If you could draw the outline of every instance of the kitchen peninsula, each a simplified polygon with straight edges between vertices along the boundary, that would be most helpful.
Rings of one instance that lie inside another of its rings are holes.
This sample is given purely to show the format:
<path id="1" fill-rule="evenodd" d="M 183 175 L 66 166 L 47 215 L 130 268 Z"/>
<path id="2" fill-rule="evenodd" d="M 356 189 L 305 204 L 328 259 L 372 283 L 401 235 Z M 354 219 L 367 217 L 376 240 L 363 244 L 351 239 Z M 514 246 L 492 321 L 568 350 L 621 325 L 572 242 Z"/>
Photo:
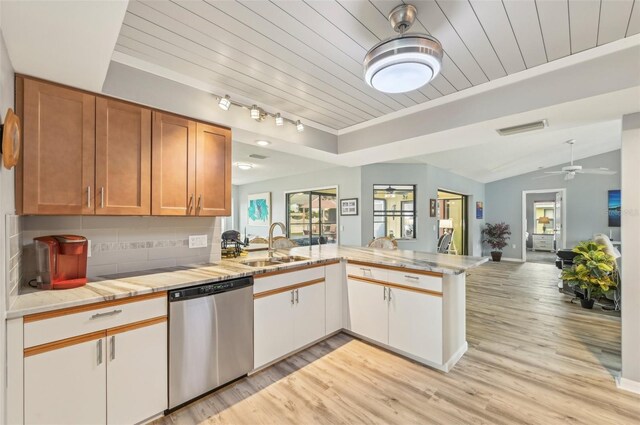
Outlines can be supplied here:
<path id="1" fill-rule="evenodd" d="M 58 370 L 65 370 L 64 362 L 69 361 L 79 380 L 86 379 L 84 394 L 91 385 L 93 369 L 84 374 L 79 368 L 83 362 L 69 353 L 61 356 L 59 352 L 87 344 L 87 350 L 76 354 L 95 358 L 95 346 L 102 364 L 103 350 L 108 374 L 106 392 L 115 392 L 111 387 L 118 384 L 114 359 L 125 362 L 128 354 L 137 372 L 154 364 L 153 389 L 144 388 L 146 380 L 130 380 L 128 386 L 119 386 L 117 391 L 145 393 L 134 412 L 112 407 L 122 418 L 147 419 L 166 410 L 167 354 L 155 352 L 146 365 L 136 365 L 136 360 L 148 354 L 143 346 L 166 346 L 168 313 L 167 291 L 202 284 L 249 276 L 254 277 L 253 294 L 253 373 L 336 333 L 343 331 L 431 367 L 448 372 L 467 350 L 465 323 L 465 271 L 488 260 L 483 258 L 406 251 L 324 245 L 276 251 L 273 260 L 294 260 L 256 267 L 246 264 L 265 257 L 265 252 L 253 252 L 247 257 L 222 260 L 218 263 L 170 268 L 109 276 L 93 280 L 83 287 L 62 291 L 24 291 L 8 312 L 10 395 L 12 406 L 21 406 L 9 413 L 21 423 L 35 422 L 51 406 L 37 397 L 23 398 L 23 394 L 46 392 L 60 384 Z M 112 335 L 123 335 L 119 346 L 117 358 Z M 48 356 L 55 356 L 59 366 L 51 369 Z M 126 334 L 147 331 L 127 341 Z"/>

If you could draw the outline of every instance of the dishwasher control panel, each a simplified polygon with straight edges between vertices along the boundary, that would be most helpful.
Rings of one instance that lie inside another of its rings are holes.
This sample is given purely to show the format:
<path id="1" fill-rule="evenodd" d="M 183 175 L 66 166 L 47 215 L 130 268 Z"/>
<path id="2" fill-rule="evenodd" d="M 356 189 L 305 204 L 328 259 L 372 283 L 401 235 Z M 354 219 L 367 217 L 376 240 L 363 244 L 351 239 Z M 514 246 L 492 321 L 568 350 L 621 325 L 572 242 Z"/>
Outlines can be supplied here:
<path id="1" fill-rule="evenodd" d="M 208 283 L 183 289 L 171 291 L 169 293 L 169 302 L 192 298 L 211 295 L 212 295 L 253 285 L 253 277 L 246 277 L 237 279 L 230 280 L 212 283 Z"/>

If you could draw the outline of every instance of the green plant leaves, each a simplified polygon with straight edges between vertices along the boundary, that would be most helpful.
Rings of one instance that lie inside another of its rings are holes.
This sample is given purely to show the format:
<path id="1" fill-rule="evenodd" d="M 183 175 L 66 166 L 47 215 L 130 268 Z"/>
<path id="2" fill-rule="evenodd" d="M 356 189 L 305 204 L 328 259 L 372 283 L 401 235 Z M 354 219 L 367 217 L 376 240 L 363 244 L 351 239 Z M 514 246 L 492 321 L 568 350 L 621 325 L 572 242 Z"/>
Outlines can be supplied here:
<path id="1" fill-rule="evenodd" d="M 593 241 L 584 241 L 572 249 L 578 255 L 573 259 L 574 263 L 573 267 L 562 271 L 561 279 L 571 286 L 578 286 L 582 289 L 586 289 L 588 299 L 594 296 L 604 293 L 617 286 L 617 279 L 615 275 L 616 264 L 615 259 L 604 251 L 606 249 L 605 245 L 598 244 Z"/>

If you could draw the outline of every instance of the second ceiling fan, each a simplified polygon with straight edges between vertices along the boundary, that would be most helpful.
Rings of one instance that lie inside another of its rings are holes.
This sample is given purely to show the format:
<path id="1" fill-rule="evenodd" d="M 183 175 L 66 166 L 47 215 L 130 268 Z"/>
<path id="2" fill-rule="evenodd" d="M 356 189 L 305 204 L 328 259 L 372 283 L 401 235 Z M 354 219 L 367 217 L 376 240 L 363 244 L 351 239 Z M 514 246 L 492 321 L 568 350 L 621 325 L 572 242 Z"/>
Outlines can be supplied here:
<path id="1" fill-rule="evenodd" d="M 544 172 L 544 176 L 535 177 L 534 179 L 546 178 L 560 175 L 564 175 L 564 180 L 570 180 L 574 179 L 577 174 L 584 174 L 607 175 L 613 175 L 617 172 L 604 168 L 586 169 L 579 165 L 574 165 L 573 146 L 576 140 L 572 139 L 564 143 L 570 144 L 571 154 L 571 160 L 570 165 L 562 167 L 562 170 L 552 171 L 548 171 Z"/>

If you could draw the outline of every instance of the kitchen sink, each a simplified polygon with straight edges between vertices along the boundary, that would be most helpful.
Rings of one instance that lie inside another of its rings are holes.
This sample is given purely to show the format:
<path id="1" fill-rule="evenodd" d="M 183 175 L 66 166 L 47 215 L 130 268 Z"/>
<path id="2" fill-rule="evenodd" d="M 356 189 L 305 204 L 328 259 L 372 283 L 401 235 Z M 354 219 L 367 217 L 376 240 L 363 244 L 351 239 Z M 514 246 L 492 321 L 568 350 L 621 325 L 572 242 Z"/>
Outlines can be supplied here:
<path id="1" fill-rule="evenodd" d="M 241 261 L 241 264 L 246 265 L 252 267 L 263 267 L 275 265 L 285 263 L 289 263 L 299 261 L 304 261 L 309 259 L 308 257 L 296 256 L 284 256 L 286 257 L 263 258 L 258 259 Z"/>

